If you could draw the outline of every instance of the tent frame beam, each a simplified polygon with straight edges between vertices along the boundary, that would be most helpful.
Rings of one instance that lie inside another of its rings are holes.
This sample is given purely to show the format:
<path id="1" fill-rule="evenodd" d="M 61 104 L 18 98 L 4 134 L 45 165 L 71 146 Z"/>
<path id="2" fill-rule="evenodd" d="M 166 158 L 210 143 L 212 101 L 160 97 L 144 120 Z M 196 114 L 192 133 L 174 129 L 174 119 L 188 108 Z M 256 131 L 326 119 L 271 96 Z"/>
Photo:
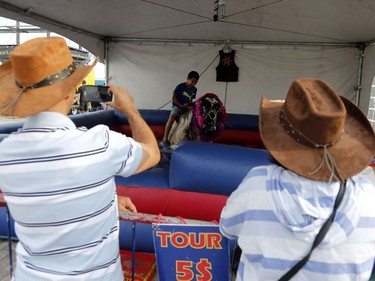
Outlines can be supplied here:
<path id="1" fill-rule="evenodd" d="M 125 42 L 148 43 L 171 43 L 194 44 L 212 44 L 219 45 L 224 44 L 247 45 L 258 45 L 271 46 L 269 45 L 278 46 L 310 46 L 321 47 L 325 46 L 340 47 L 344 47 L 359 48 L 359 45 L 362 45 L 362 43 L 352 42 L 344 43 L 322 42 L 299 42 L 277 41 L 257 41 L 235 40 L 205 40 L 197 39 L 193 40 L 181 39 L 143 38 L 136 38 L 116 37 L 112 37 L 107 39 L 113 42 Z"/>
<path id="2" fill-rule="evenodd" d="M 356 92 L 355 103 L 358 107 L 360 103 L 360 98 L 362 87 L 362 81 L 363 67 L 365 55 L 365 49 L 367 45 L 368 44 L 362 44 L 358 46 L 359 52 L 358 56 L 357 54 L 358 62 L 358 69 L 357 84 L 355 87 Z"/>
<path id="3" fill-rule="evenodd" d="M 224 44 L 228 44 L 228 40 L 203 40 L 197 39 L 193 40 L 175 39 L 134 38 L 112 37 L 107 37 L 73 26 L 33 13 L 33 8 L 23 9 L 0 0 L 0 8 L 4 9 L 17 14 L 28 17 L 47 24 L 79 33 L 104 41 L 104 53 L 106 68 L 106 82 L 108 82 L 108 62 L 110 50 L 110 44 L 118 42 L 136 42 L 143 43 L 141 42 L 154 43 L 170 43 L 203 44 L 207 43 L 219 45 Z M 375 39 L 365 42 L 350 42 L 344 43 L 322 42 L 292 42 L 260 41 L 251 41 L 231 40 L 229 44 L 242 45 L 273 46 L 309 46 L 322 47 L 326 46 L 356 48 L 359 50 L 358 59 L 359 57 L 358 68 L 357 84 L 354 88 L 356 89 L 356 98 L 355 103 L 359 106 L 362 84 L 362 77 L 364 58 L 364 53 L 366 46 L 375 43 Z"/>

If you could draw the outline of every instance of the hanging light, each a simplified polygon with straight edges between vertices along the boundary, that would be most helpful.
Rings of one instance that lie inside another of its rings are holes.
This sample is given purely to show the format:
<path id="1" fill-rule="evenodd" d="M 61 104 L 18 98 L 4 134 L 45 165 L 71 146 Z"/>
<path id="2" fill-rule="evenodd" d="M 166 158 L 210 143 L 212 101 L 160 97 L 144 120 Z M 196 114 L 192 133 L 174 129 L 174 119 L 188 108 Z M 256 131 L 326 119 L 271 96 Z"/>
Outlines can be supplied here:
<path id="1" fill-rule="evenodd" d="M 214 5 L 214 17 L 213 17 L 215 22 L 219 20 L 218 19 L 225 17 L 225 0 L 215 0 Z"/>

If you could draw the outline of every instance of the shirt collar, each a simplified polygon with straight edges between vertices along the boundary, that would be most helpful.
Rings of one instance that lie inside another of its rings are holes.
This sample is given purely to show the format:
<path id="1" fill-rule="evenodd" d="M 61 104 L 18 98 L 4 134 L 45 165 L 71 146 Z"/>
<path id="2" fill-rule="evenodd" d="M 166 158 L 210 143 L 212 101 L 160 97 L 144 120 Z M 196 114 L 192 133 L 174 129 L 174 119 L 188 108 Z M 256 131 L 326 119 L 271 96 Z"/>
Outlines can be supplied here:
<path id="1" fill-rule="evenodd" d="M 25 121 L 24 126 L 23 124 L 23 129 L 39 127 L 50 127 L 59 128 L 63 127 L 68 128 L 76 128 L 76 127 L 72 120 L 65 115 L 57 112 L 42 112 L 35 115 L 28 117 Z"/>

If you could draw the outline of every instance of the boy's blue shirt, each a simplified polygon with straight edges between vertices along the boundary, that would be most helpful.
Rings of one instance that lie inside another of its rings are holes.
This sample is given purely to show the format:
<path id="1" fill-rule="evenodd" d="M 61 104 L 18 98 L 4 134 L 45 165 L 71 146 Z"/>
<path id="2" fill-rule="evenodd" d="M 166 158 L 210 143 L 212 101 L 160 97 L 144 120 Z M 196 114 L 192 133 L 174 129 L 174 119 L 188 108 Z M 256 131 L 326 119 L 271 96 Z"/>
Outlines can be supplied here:
<path id="1" fill-rule="evenodd" d="M 186 86 L 186 82 L 184 82 L 177 85 L 173 93 L 173 97 L 174 95 L 179 101 L 182 104 L 188 103 L 192 101 L 196 98 L 197 88 L 194 86 L 190 88 Z M 172 105 L 181 108 L 176 103 L 172 102 Z"/>

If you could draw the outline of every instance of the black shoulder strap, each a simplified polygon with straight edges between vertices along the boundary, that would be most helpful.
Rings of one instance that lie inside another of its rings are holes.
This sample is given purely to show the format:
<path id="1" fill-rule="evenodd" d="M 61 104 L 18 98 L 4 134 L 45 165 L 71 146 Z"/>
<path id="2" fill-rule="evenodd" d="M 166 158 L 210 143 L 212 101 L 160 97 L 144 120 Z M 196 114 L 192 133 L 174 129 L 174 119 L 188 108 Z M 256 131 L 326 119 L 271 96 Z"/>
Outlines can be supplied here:
<path id="1" fill-rule="evenodd" d="M 336 214 L 337 210 L 340 205 L 344 195 L 346 187 L 346 181 L 342 181 L 340 185 L 340 188 L 336 198 L 333 210 L 330 216 L 324 224 L 317 235 L 308 254 L 294 266 L 278 280 L 281 281 L 287 281 L 291 279 L 307 262 L 309 259 L 313 250 L 319 245 L 327 233 L 333 221 Z"/>

